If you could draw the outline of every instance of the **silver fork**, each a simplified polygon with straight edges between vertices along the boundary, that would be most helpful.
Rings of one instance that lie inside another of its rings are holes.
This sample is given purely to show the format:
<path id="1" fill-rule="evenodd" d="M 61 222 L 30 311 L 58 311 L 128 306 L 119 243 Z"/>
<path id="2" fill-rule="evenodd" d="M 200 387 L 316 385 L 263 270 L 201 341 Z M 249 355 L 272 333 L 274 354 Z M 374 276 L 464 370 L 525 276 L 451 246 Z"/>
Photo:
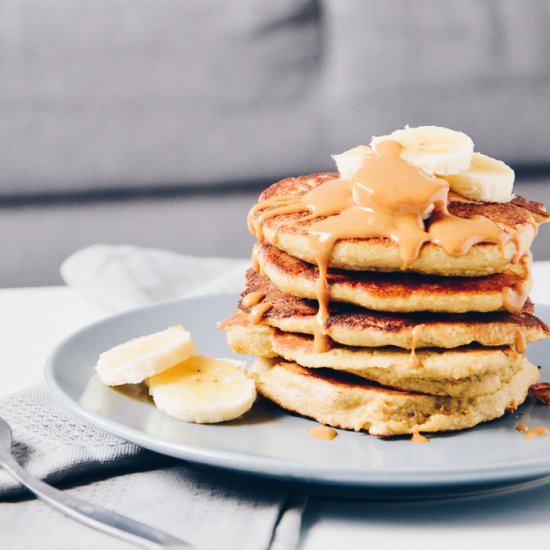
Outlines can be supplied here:
<path id="1" fill-rule="evenodd" d="M 19 465 L 11 453 L 12 433 L 11 429 L 7 422 L 0 418 L 0 465 L 16 479 L 40 499 L 65 515 L 83 524 L 105 533 L 146 548 L 176 548 L 184 550 L 191 550 L 195 547 L 183 541 L 159 530 L 106 509 L 89 503 L 61 491 L 33 477 Z"/>

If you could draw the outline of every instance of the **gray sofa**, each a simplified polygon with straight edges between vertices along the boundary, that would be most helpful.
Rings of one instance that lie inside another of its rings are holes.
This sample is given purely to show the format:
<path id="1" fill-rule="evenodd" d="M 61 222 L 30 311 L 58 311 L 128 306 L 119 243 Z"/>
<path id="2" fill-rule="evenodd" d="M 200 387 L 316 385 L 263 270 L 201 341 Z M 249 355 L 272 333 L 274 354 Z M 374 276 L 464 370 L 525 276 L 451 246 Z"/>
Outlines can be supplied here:
<path id="1" fill-rule="evenodd" d="M 74 250 L 95 242 L 130 243 L 204 255 L 248 256 L 252 239 L 247 234 L 244 215 L 262 187 L 282 176 L 331 169 L 330 155 L 406 124 L 437 124 L 463 130 L 472 136 L 478 150 L 502 159 L 517 169 L 516 192 L 550 203 L 550 0 L 0 0 L 0 109 L 1 113 L 0 240 L 5 259 L 0 265 L 0 287 L 59 283 L 58 264 Z M 543 231 L 534 250 L 538 259 L 550 259 L 550 239 Z"/>

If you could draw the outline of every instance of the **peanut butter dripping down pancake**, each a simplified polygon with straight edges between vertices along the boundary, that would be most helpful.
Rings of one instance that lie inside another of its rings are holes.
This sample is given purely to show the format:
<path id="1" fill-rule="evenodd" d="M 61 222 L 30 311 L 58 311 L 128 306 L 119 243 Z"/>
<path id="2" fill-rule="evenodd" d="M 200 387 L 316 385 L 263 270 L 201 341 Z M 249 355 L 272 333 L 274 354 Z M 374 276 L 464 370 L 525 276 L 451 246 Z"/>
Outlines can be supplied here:
<path id="1" fill-rule="evenodd" d="M 416 354 L 416 349 L 425 325 L 421 324 L 416 326 L 412 329 L 411 350 L 409 357 L 409 365 L 413 368 L 419 368 L 420 362 Z"/>
<path id="2" fill-rule="evenodd" d="M 501 249 L 513 237 L 491 220 L 479 215 L 468 218 L 460 218 L 449 213 L 448 208 L 449 185 L 445 180 L 429 175 L 400 157 L 402 147 L 399 142 L 388 140 L 378 145 L 378 154 L 366 158 L 361 168 L 351 180 L 339 179 L 327 182 L 301 196 L 281 195 L 254 205 L 248 216 L 249 229 L 258 239 L 263 240 L 263 221 L 277 216 L 298 213 L 309 213 L 298 222 L 322 218 L 308 227 L 308 240 L 320 273 L 314 287 L 319 306 L 314 333 L 316 351 L 329 350 L 331 341 L 326 335 L 326 322 L 329 316 L 328 307 L 330 297 L 327 279 L 327 272 L 332 250 L 337 240 L 376 237 L 388 238 L 399 244 L 403 270 L 407 270 L 418 256 L 423 245 L 428 242 L 441 246 L 450 256 L 466 255 L 471 247 L 481 242 L 496 243 Z M 504 296 L 512 311 L 517 309 L 525 291 L 518 288 Z M 267 208 L 272 209 L 256 218 L 251 214 Z M 297 223 L 293 220 L 285 224 Z"/>
<path id="3" fill-rule="evenodd" d="M 269 301 L 265 302 L 264 300 L 266 296 L 264 292 L 251 292 L 241 300 L 244 307 L 250 308 L 250 320 L 252 324 L 260 324 L 264 314 L 270 310 L 274 306 Z"/>

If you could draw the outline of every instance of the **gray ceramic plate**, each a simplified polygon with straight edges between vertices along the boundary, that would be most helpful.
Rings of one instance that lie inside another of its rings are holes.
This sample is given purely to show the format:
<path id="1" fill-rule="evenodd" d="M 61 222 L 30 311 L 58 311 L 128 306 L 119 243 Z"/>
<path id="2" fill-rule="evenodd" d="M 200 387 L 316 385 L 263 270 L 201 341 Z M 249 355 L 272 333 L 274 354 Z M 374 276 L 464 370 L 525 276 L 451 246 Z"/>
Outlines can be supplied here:
<path id="1" fill-rule="evenodd" d="M 50 391 L 66 406 L 80 416 L 103 429 L 151 450 L 206 466 L 274 479 L 278 482 L 304 483 L 319 487 L 357 491 L 361 494 L 420 494 L 474 492 L 529 482 L 550 476 L 550 437 L 540 437 L 527 442 L 514 428 L 520 421 L 531 427 L 542 425 L 550 426 L 550 408 L 528 401 L 515 413 L 466 431 L 430 436 L 429 444 L 413 444 L 406 438 L 384 440 L 361 433 L 338 431 L 338 437 L 329 442 L 310 437 L 307 432 L 315 423 L 309 420 L 285 413 L 268 403 L 259 403 L 240 420 L 218 425 L 195 425 L 167 417 L 148 402 L 130 397 L 102 385 L 94 376 L 94 366 L 100 352 L 131 338 L 181 323 L 191 331 L 199 352 L 220 357 L 234 356 L 226 345 L 224 334 L 214 325 L 234 309 L 237 299 L 236 295 L 218 295 L 176 301 L 138 310 L 108 318 L 79 331 L 64 341 L 53 351 L 46 364 L 45 377 Z M 531 360 L 542 367 L 542 378 L 550 381 L 550 343 L 530 345 L 528 354 Z M 550 308 L 540 306 L 536 313 L 550 321 Z"/>

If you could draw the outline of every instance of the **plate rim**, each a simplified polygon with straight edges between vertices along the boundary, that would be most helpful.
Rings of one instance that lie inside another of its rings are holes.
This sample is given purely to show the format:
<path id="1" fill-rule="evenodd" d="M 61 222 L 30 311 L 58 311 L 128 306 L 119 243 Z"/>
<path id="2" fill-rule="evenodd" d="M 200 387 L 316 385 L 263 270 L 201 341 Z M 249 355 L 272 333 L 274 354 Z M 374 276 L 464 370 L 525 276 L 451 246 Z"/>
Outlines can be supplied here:
<path id="1" fill-rule="evenodd" d="M 56 359 L 61 352 L 76 339 L 100 326 L 112 323 L 118 324 L 126 318 L 182 303 L 193 302 L 215 297 L 226 298 L 238 296 L 238 292 L 225 292 L 169 300 L 119 313 L 103 318 L 78 329 L 59 342 L 48 355 L 44 367 L 44 377 L 47 388 L 57 401 L 74 414 L 105 431 L 148 450 L 191 462 L 223 469 L 270 478 L 332 486 L 350 486 L 375 489 L 392 488 L 431 488 L 444 486 L 457 487 L 471 484 L 498 483 L 534 480 L 550 476 L 550 456 L 544 457 L 544 452 L 537 457 L 517 462 L 483 466 L 473 465 L 463 468 L 439 468 L 435 471 L 404 468 L 384 469 L 345 469 L 329 466 L 320 466 L 283 459 L 266 457 L 165 441 L 86 409 L 66 392 L 55 376 Z M 536 309 L 544 309 L 550 318 L 550 305 L 536 304 Z M 344 470 L 348 475 L 342 475 Z"/>

